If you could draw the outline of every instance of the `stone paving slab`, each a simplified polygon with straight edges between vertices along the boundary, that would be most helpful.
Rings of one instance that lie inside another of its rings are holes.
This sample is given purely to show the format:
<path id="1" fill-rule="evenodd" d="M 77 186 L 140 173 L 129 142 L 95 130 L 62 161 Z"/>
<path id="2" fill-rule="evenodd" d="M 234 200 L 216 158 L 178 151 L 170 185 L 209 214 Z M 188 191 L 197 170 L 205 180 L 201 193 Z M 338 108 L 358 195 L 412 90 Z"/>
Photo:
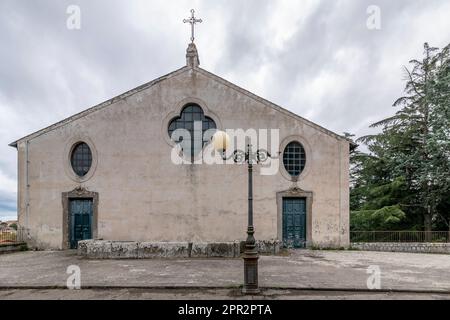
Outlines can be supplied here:
<path id="1" fill-rule="evenodd" d="M 66 270 L 69 265 L 78 265 L 81 270 L 81 286 L 87 288 L 196 288 L 235 288 L 242 284 L 243 263 L 241 259 L 220 259 L 108 260 L 91 260 L 79 257 L 74 251 L 36 252 L 31 251 L 0 255 L 0 288 L 26 288 L 65 287 L 67 278 Z M 289 252 L 286 256 L 261 256 L 259 263 L 260 286 L 268 288 L 291 288 L 302 289 L 307 288 L 345 290 L 367 290 L 367 268 L 372 265 L 378 265 L 381 271 L 381 289 L 389 290 L 428 292 L 450 292 L 450 255 L 345 251 L 317 251 L 301 250 Z"/>
<path id="2" fill-rule="evenodd" d="M 239 293 L 238 289 L 231 290 L 227 289 L 191 290 L 187 290 L 173 289 L 169 290 L 141 289 L 125 289 L 88 289 L 78 290 L 56 289 L 16 289 L 0 290 L 0 300 L 88 300 L 92 299 L 99 300 L 193 300 L 197 301 L 202 300 L 281 300 L 450 300 L 450 294 L 399 293 L 395 292 L 389 293 L 381 292 L 343 292 L 288 290 L 271 290 L 263 291 L 260 295 L 252 296 L 245 296 Z"/>

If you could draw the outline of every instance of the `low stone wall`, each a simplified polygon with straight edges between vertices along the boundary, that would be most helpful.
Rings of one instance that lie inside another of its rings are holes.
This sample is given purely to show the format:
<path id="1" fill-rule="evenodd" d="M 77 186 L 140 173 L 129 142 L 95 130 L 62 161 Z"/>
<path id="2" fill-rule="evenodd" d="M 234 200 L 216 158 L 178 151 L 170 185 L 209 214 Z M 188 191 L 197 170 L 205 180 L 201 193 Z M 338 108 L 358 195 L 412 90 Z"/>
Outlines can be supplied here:
<path id="1" fill-rule="evenodd" d="M 26 250 L 27 246 L 26 243 L 16 243 L 12 244 L 1 244 L 0 247 L 0 254 L 8 253 L 13 252 L 21 251 Z"/>
<path id="2" fill-rule="evenodd" d="M 244 248 L 243 242 L 237 241 L 233 242 L 215 243 L 170 242 L 134 242 L 118 241 L 96 240 L 85 240 L 78 243 L 78 254 L 81 256 L 94 259 L 143 259 L 166 258 L 236 258 L 240 256 Z M 281 242 L 276 239 L 271 241 L 257 241 L 258 251 L 262 254 L 277 254 L 280 250 Z"/>
<path id="3" fill-rule="evenodd" d="M 390 242 L 388 243 L 352 243 L 351 248 L 360 250 L 369 251 L 401 252 L 422 253 L 441 253 L 450 254 L 450 243 L 396 243 Z"/>

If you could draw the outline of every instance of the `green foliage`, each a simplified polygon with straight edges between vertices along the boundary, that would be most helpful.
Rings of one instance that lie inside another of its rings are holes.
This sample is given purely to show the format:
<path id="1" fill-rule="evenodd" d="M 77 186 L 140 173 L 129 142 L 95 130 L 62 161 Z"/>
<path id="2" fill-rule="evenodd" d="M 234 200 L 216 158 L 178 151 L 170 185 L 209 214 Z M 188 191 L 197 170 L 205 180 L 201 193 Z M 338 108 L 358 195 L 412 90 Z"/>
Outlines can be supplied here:
<path id="1" fill-rule="evenodd" d="M 351 189 L 352 229 L 357 230 L 379 230 L 401 225 L 406 228 L 433 229 L 448 229 L 450 224 L 450 53 L 450 45 L 439 51 L 425 43 L 423 60 L 410 60 L 411 69 L 405 68 L 405 95 L 394 102 L 394 107 L 399 109 L 394 115 L 375 123 L 370 127 L 381 128 L 381 133 L 359 138 L 357 142 L 365 144 L 370 152 L 366 153 L 355 150 L 351 155 Z"/>
<path id="2" fill-rule="evenodd" d="M 372 215 L 374 212 L 374 210 L 362 210 L 358 211 L 351 211 L 350 216 L 350 226 L 351 230 L 356 231 L 370 231 L 374 230 L 373 228 Z"/>
<path id="3" fill-rule="evenodd" d="M 401 210 L 399 206 L 387 206 L 377 210 L 369 210 L 351 211 L 351 229 L 357 231 L 388 230 L 397 230 L 406 217 L 406 213 Z"/>
<path id="4" fill-rule="evenodd" d="M 384 207 L 378 210 L 377 210 L 372 214 L 373 220 L 381 225 L 385 225 L 388 227 L 386 228 L 394 227 L 400 223 L 406 216 L 406 214 L 398 207 L 400 206 L 391 206 L 387 207 Z"/>

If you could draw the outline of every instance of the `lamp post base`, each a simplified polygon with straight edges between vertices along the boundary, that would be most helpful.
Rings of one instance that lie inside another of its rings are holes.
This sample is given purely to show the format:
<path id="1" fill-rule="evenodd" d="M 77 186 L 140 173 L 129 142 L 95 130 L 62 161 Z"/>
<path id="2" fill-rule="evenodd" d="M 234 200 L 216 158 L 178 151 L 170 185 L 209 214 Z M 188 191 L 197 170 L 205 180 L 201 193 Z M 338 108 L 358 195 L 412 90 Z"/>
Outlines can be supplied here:
<path id="1" fill-rule="evenodd" d="M 259 256 L 257 251 L 253 247 L 252 250 L 246 250 L 243 257 L 244 263 L 244 285 L 242 289 L 242 294 L 256 294 L 260 293 L 258 285 L 258 262 Z"/>
<path id="2" fill-rule="evenodd" d="M 260 294 L 260 289 L 249 289 L 243 288 L 241 292 L 243 293 L 241 294 L 248 295 L 255 295 Z"/>

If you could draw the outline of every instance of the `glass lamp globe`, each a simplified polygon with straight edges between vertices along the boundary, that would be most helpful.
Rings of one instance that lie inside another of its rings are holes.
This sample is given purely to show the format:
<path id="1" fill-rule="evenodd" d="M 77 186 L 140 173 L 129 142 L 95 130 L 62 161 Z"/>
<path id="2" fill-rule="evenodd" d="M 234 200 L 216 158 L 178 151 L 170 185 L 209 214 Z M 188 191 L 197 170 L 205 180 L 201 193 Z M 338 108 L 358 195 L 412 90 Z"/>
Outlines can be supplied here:
<path id="1" fill-rule="evenodd" d="M 215 150 L 219 151 L 220 152 L 225 152 L 228 148 L 230 144 L 230 139 L 227 133 L 223 131 L 217 131 L 213 136 L 213 143 Z"/>

